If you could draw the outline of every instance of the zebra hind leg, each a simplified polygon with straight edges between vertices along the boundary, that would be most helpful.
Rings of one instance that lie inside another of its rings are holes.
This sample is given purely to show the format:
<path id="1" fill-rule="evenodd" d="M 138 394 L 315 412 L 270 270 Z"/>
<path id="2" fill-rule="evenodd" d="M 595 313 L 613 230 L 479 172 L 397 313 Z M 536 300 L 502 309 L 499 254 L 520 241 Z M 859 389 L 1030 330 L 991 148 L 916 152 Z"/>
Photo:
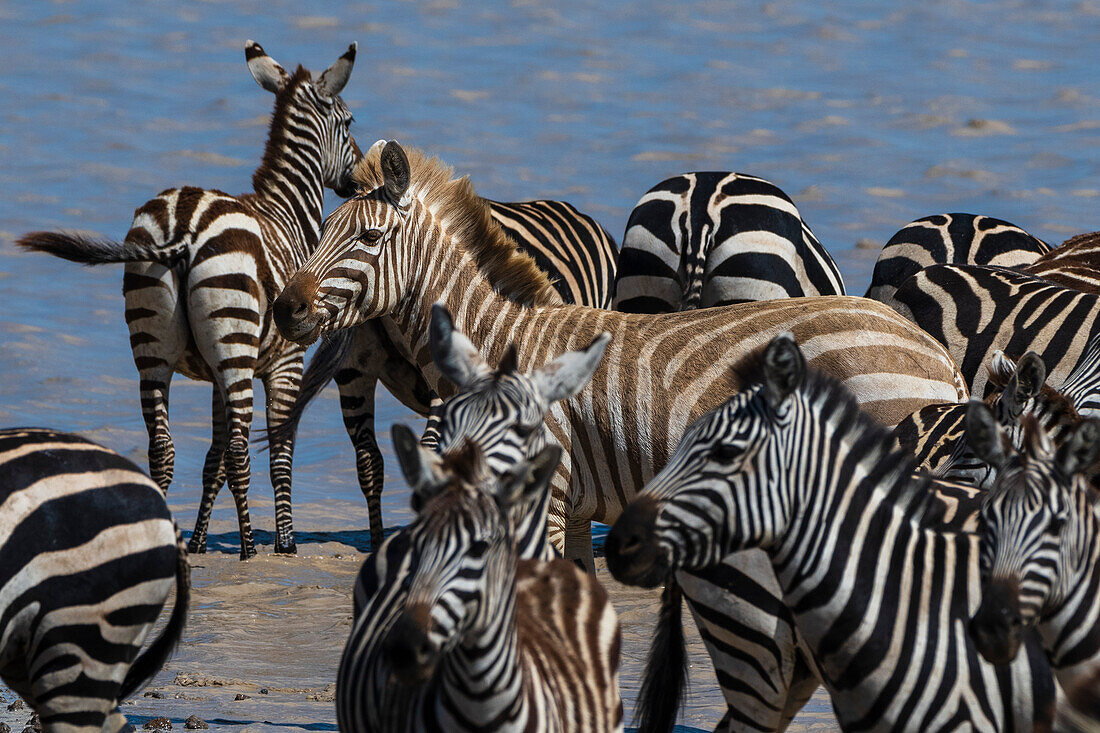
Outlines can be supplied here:
<path id="1" fill-rule="evenodd" d="M 206 553 L 208 526 L 215 500 L 226 479 L 226 468 L 225 455 L 229 437 L 225 405 L 219 386 L 214 384 L 212 400 L 212 441 L 204 462 L 202 478 L 203 491 L 194 531 L 188 543 L 188 552 L 194 554 Z"/>
<path id="2" fill-rule="evenodd" d="M 367 503 L 372 550 L 383 542 L 384 534 L 381 506 L 381 496 L 384 480 L 383 456 L 378 446 L 375 430 L 375 392 L 378 379 L 371 373 L 375 369 L 361 369 L 349 364 L 336 373 L 335 380 L 338 385 L 343 422 L 355 449 L 358 481 Z"/>
<path id="3" fill-rule="evenodd" d="M 296 554 L 296 545 L 293 531 L 292 508 L 292 466 L 295 434 L 276 429 L 284 424 L 298 397 L 301 385 L 304 349 L 291 354 L 281 362 L 278 369 L 263 378 L 266 400 L 266 415 L 269 434 L 270 472 L 274 495 L 276 534 L 274 551 L 279 554 Z"/>
<path id="4" fill-rule="evenodd" d="M 169 391 L 172 371 L 169 366 L 161 364 L 151 368 L 139 366 L 141 401 L 142 411 L 149 438 L 148 457 L 150 476 L 165 495 L 173 479 L 175 451 L 169 425 Z"/>

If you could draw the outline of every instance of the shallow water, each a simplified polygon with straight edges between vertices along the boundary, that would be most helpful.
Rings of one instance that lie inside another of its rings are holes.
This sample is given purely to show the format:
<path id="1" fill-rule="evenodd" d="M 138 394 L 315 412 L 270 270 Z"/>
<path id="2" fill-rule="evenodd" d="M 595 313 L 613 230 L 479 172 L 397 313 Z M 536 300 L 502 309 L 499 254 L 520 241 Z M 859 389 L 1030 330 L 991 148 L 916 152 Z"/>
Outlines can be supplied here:
<path id="1" fill-rule="evenodd" d="M 905 223 L 929 213 L 963 210 L 1009 219 L 1050 242 L 1100 227 L 1100 108 L 1093 51 L 1100 36 L 1100 2 L 902 3 L 878 2 L 637 2 L 610 10 L 600 3 L 516 3 L 471 8 L 449 0 L 425 3 L 312 3 L 268 2 L 260 16 L 246 3 L 135 4 L 109 0 L 95 3 L 0 3 L 1 93 L 6 101 L 0 117 L 0 425 L 39 424 L 81 431 L 144 463 L 145 435 L 122 311 L 119 267 L 91 269 L 11 250 L 10 239 L 29 229 L 82 228 L 122 237 L 134 208 L 163 188 L 186 183 L 242 192 L 259 160 L 272 99 L 253 83 L 243 63 L 243 41 L 253 37 L 288 68 L 301 61 L 319 72 L 356 39 L 360 55 L 344 97 L 358 118 L 353 131 L 363 145 L 383 136 L 427 148 L 472 176 L 480 193 L 495 199 L 564 198 L 595 216 L 618 238 L 636 198 L 664 177 L 690 169 L 731 169 L 764 176 L 787 191 L 840 265 L 851 293 L 862 294 L 879 245 Z M 302 550 L 329 542 L 365 549 L 366 512 L 354 478 L 353 459 L 331 388 L 302 422 L 295 464 L 295 518 Z M 184 526 L 194 521 L 200 469 L 209 434 L 209 386 L 177 379 L 171 411 L 178 458 L 170 502 Z M 261 543 L 271 544 L 271 496 L 263 454 L 255 454 L 251 501 Z M 389 460 L 384 510 L 391 525 L 408 520 L 407 497 Z M 214 549 L 237 550 L 231 502 L 223 496 L 216 511 Z M 380 396 L 380 427 L 412 417 L 385 394 Z M 261 563 L 263 582 L 284 583 L 285 576 Z"/>

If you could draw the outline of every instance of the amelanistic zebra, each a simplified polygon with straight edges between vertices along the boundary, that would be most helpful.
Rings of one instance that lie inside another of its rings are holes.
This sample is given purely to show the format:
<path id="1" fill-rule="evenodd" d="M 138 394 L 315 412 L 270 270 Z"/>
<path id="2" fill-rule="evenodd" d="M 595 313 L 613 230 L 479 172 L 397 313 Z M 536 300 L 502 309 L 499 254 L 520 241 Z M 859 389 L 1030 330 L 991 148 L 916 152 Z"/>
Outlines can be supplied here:
<path id="1" fill-rule="evenodd" d="M 160 489 L 130 461 L 81 437 L 48 429 L 18 428 L 0 430 L 0 678 L 33 707 L 46 731 L 119 731 L 128 725 L 117 705 L 135 692 L 161 668 L 181 636 L 188 609 L 190 572 L 183 544 Z M 176 592 L 172 615 L 158 638 L 141 651 L 174 587 Z"/>
<path id="2" fill-rule="evenodd" d="M 692 172 L 669 178 L 650 189 L 632 209 L 623 239 L 613 309 L 627 312 L 657 313 L 789 297 L 846 294 L 837 265 L 806 224 L 791 199 L 776 186 L 756 176 L 727 172 Z"/>
<path id="3" fill-rule="evenodd" d="M 302 379 L 302 392 L 294 409 L 279 431 L 293 436 L 298 421 L 307 404 L 334 378 L 338 385 L 344 424 L 355 448 L 358 481 L 368 505 L 372 547 L 377 547 L 384 537 L 381 507 L 384 467 L 375 432 L 375 392 L 379 380 L 405 407 L 427 416 L 435 396 L 412 361 L 405 356 L 387 333 L 386 319 L 376 319 L 327 340 L 312 359 Z M 617 256 L 614 239 L 595 221 L 566 202 L 539 200 L 519 203 L 488 202 L 492 216 L 518 248 L 534 258 L 540 269 L 549 275 L 562 302 L 601 308 L 610 306 Z"/>
<path id="4" fill-rule="evenodd" d="M 1029 265 L 1052 250 L 1048 245 L 1011 223 L 990 217 L 960 213 L 930 215 L 914 221 L 896 233 L 885 245 L 876 262 L 870 285 L 865 297 L 889 303 L 893 294 L 904 281 L 924 268 L 936 264 L 987 265 L 1005 267 L 1020 267 Z"/>
<path id="5" fill-rule="evenodd" d="M 839 382 L 808 367 L 790 335 L 774 339 L 762 355 L 763 378 L 690 426 L 671 460 L 622 514 L 607 537 L 608 567 L 619 581 L 649 586 L 665 581 L 674 570 L 710 567 L 732 552 L 761 547 L 769 557 L 800 636 L 831 695 L 837 717 L 844 730 L 1032 730 L 1046 722 L 1054 699 L 1053 679 L 1040 649 L 1032 648 L 1008 667 L 998 668 L 982 659 L 963 628 L 980 599 L 977 584 L 977 536 L 945 531 L 928 517 L 939 515 L 928 475 L 914 473 L 914 459 L 896 448 L 888 431 L 860 410 L 857 402 Z M 678 670 L 663 670 L 674 679 Z"/>
<path id="6" fill-rule="evenodd" d="M 331 187 L 340 195 L 351 194 L 350 171 L 361 155 L 349 131 L 353 116 L 339 96 L 353 68 L 355 44 L 316 80 L 301 66 L 291 76 L 255 42 L 247 42 L 245 52 L 248 66 L 257 83 L 277 97 L 263 161 L 253 176 L 254 192 L 238 196 L 192 187 L 167 190 L 138 208 L 124 243 L 117 246 L 120 259 L 129 250 L 139 249 L 133 260 L 145 259 L 146 249 L 186 250 L 185 262 L 174 267 L 145 262 L 128 263 L 123 284 L 131 345 L 140 380 L 142 411 L 148 431 L 150 474 L 165 492 L 172 479 L 175 452 L 168 421 L 169 387 L 173 373 L 214 383 L 212 402 L 213 438 L 203 468 L 203 496 L 189 550 L 205 552 L 207 527 L 217 493 L 227 478 L 239 519 L 242 559 L 256 554 L 246 497 L 250 480 L 248 440 L 253 413 L 253 377 L 263 380 L 269 426 L 279 426 L 296 401 L 301 379 L 304 348 L 281 337 L 269 318 L 270 305 L 288 279 L 307 258 L 320 237 L 324 188 Z M 294 431 L 277 432 L 271 443 L 270 470 L 275 498 L 276 552 L 295 553 L 291 508 L 291 471 Z M 31 233 L 19 239 L 19 245 L 86 262 L 100 262 L 104 244 L 61 234 Z"/>
<path id="7" fill-rule="evenodd" d="M 1018 355 L 1030 350 L 1038 353 L 1045 364 L 1049 384 L 1058 390 L 1082 358 L 1089 339 L 1100 332 L 1100 297 L 1057 285 L 1029 274 L 1001 268 L 957 265 L 933 265 L 909 278 L 894 294 L 892 303 L 897 310 L 932 335 L 950 351 L 975 396 L 985 395 L 990 387 L 985 367 L 997 349 L 1011 355 Z"/>
<path id="8" fill-rule="evenodd" d="M 998 350 L 988 368 L 992 390 L 985 399 L 1016 446 L 1020 446 L 1023 434 L 1019 422 L 1024 415 L 1032 415 L 1058 441 L 1082 420 L 1071 398 L 1045 383 L 1046 371 L 1041 359 L 1035 352 L 1026 352 L 1016 364 Z M 989 488 L 995 476 L 994 468 L 974 454 L 964 439 L 967 405 L 960 403 L 927 406 L 905 419 L 894 428 L 893 435 L 901 447 L 913 453 L 921 467 L 941 477 Z"/>
<path id="9" fill-rule="evenodd" d="M 1036 627 L 1071 711 L 1066 729 L 1095 730 L 1100 724 L 1100 501 L 1084 475 L 1100 454 L 1100 422 L 1087 419 L 1066 435 L 1058 448 L 1035 422 L 1026 423 L 1022 449 L 1005 451 L 1002 434 L 989 411 L 975 404 L 968 415 L 967 437 L 978 453 L 999 468 L 996 483 L 982 504 L 980 567 L 982 602 L 970 625 L 970 632 L 983 656 L 996 663 L 1008 663 L 1017 655 L 1022 631 Z"/>
<path id="10" fill-rule="evenodd" d="M 402 532 L 406 573 L 399 589 L 378 587 L 384 601 L 361 610 L 341 661 L 337 684 L 338 721 L 342 731 L 492 730 L 497 731 L 621 731 L 622 711 L 617 678 L 620 644 L 617 617 L 600 583 L 565 560 L 520 560 L 510 513 L 518 504 L 545 504 L 549 480 L 562 452 L 557 446 L 547 447 L 506 482 L 496 480 L 473 442 L 442 459 L 418 445 L 410 430 L 395 427 L 395 449 L 412 489 L 417 516 Z M 387 623 L 372 623 L 380 611 Z"/>
<path id="11" fill-rule="evenodd" d="M 371 151 L 356 170 L 363 192 L 330 215 L 317 253 L 288 285 L 274 307 L 276 322 L 285 335 L 304 342 L 388 313 L 398 330 L 402 351 L 415 355 L 416 367 L 441 396 L 454 392 L 430 359 L 429 319 L 433 304 L 441 301 L 453 315 L 455 324 L 490 363 L 499 363 L 508 345 L 515 343 L 517 369 L 527 372 L 562 353 L 587 347 L 601 332 L 611 332 L 611 342 L 589 385 L 577 395 L 552 406 L 546 422 L 554 441 L 565 448 L 565 460 L 554 475 L 554 493 L 569 497 L 569 506 L 551 506 L 550 540 L 569 557 L 591 556 L 590 520 L 612 522 L 628 499 L 663 464 L 688 422 L 739 389 L 742 380 L 725 366 L 756 349 L 775 333 L 791 329 L 805 339 L 814 363 L 846 380 L 881 421 L 891 425 L 927 403 L 964 400 L 967 393 L 953 363 L 932 339 L 885 306 L 859 298 L 836 297 L 782 300 L 652 316 L 548 304 L 532 305 L 551 291 L 545 276 L 506 240 L 466 179 L 451 180 L 451 169 L 414 151 L 411 161 L 395 142 Z M 752 603 L 730 605 L 745 629 L 758 629 L 753 602 L 779 598 L 775 578 L 764 564 L 742 556 L 733 560 L 725 576 L 706 579 L 708 593 L 723 598 L 739 589 Z M 736 709 L 778 729 L 789 687 L 772 685 L 771 677 L 798 673 L 792 664 L 738 687 Z M 784 658 L 772 636 L 776 608 L 759 612 L 760 640 L 740 647 L 725 633 L 721 653 L 748 676 L 761 677 L 757 651 Z"/>

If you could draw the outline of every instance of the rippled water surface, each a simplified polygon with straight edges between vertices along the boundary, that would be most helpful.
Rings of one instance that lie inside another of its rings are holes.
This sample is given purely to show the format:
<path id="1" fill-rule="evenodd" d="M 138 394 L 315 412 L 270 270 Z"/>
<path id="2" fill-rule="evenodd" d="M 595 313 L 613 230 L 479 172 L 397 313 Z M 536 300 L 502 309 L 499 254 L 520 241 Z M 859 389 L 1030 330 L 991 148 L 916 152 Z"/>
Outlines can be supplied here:
<path id="1" fill-rule="evenodd" d="M 0 94 L 0 423 L 49 425 L 85 432 L 144 464 L 145 435 L 122 309 L 120 267 L 87 268 L 11 250 L 11 238 L 26 230 L 67 226 L 122 237 L 134 208 L 162 189 L 184 183 L 244 192 L 262 151 L 272 98 L 252 81 L 243 62 L 243 42 L 253 37 L 288 68 L 299 62 L 319 72 L 355 40 L 360 53 L 344 97 L 357 117 L 353 132 L 363 144 L 384 136 L 429 149 L 472 177 L 479 192 L 494 199 L 564 198 L 596 217 L 618 238 L 636 198 L 661 179 L 689 169 L 731 169 L 763 176 L 786 190 L 838 261 L 851 293 L 863 293 L 878 246 L 916 216 L 945 211 L 970 211 L 1008 219 L 1051 242 L 1100 227 L 1100 96 L 1095 69 L 1100 2 L 796 2 L 476 3 L 263 3 L 212 2 L 143 4 L 109 1 L 0 3 Z M 331 389 L 303 422 L 295 463 L 296 523 L 300 544 L 334 539 L 365 548 L 366 509 L 355 483 L 352 455 Z M 184 524 L 192 522 L 209 431 L 210 387 L 180 378 L 173 384 L 172 425 L 177 444 L 176 480 L 169 498 Z M 262 454 L 257 454 L 251 500 L 259 529 L 271 530 L 271 495 Z M 407 500 L 390 459 L 385 509 L 391 524 L 408 519 Z M 236 549 L 228 495 L 215 512 L 216 546 Z M 412 416 L 381 395 L 380 427 Z"/>

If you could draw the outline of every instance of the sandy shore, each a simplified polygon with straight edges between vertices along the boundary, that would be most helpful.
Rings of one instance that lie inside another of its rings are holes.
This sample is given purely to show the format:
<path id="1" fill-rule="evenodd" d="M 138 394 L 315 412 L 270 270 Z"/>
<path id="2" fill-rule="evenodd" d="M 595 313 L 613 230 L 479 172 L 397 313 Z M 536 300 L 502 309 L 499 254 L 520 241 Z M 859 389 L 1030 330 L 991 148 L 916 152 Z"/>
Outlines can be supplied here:
<path id="1" fill-rule="evenodd" d="M 289 730 L 336 731 L 333 695 L 337 664 L 351 624 L 351 587 L 364 555 L 355 548 L 340 542 L 300 543 L 298 557 L 274 556 L 270 546 L 261 546 L 259 556 L 244 564 L 234 554 L 218 552 L 193 557 L 193 595 L 189 624 L 178 652 L 141 696 L 126 702 L 122 708 L 137 729 L 156 718 L 167 717 L 177 731 L 192 714 L 209 724 L 211 729 L 230 729 L 243 732 Z M 599 578 L 609 590 L 619 615 L 623 634 L 621 685 L 628 722 L 638 687 L 650 635 L 659 604 L 659 592 L 622 586 L 612 579 L 600 561 Z M 701 641 L 686 611 L 691 664 L 688 703 L 681 717 L 686 730 L 712 730 L 725 709 Z M 826 695 L 821 690 L 790 730 L 835 730 L 835 724 Z M 21 732 L 31 714 L 27 708 L 8 711 L 14 694 L 0 686 L 0 721 Z"/>

